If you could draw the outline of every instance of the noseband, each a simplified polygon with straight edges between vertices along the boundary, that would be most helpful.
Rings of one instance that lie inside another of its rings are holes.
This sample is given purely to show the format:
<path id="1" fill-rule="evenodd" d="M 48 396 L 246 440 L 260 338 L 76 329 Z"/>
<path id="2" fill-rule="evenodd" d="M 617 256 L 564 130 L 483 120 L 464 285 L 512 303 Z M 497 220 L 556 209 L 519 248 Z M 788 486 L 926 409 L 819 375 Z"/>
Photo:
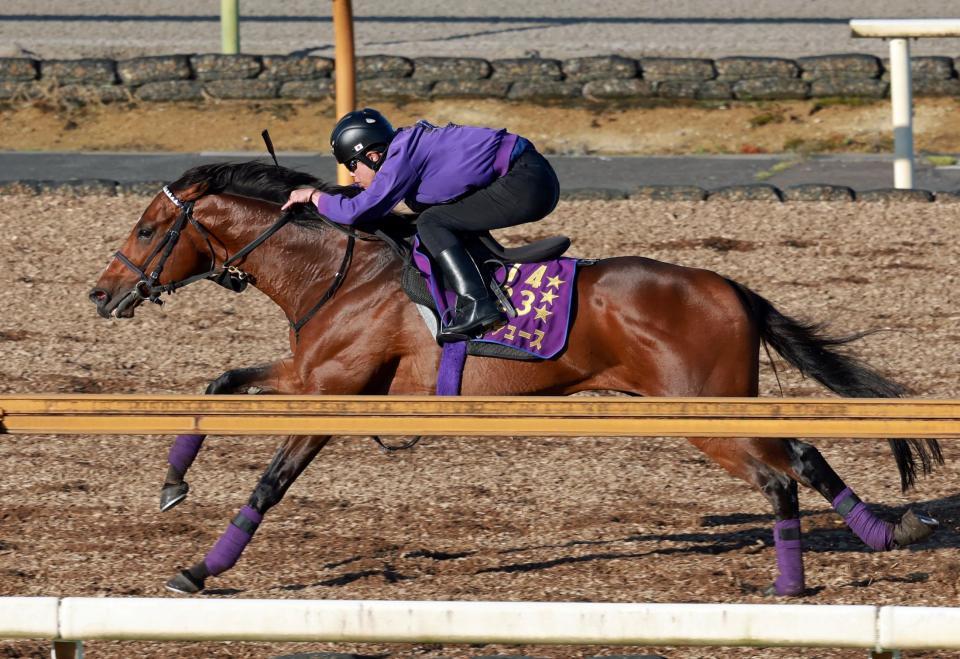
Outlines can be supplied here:
<path id="1" fill-rule="evenodd" d="M 166 186 L 161 190 L 180 211 L 176 220 L 161 240 L 145 259 L 142 267 L 138 267 L 118 249 L 114 256 L 138 276 L 138 281 L 129 295 L 141 301 L 149 301 L 162 305 L 161 294 L 171 294 L 183 287 L 196 281 L 208 279 L 236 292 L 244 290 L 252 278 L 235 265 L 248 255 L 292 219 L 291 213 L 283 213 L 274 224 L 228 259 L 218 269 L 210 233 L 193 217 L 194 201 L 184 201 L 179 198 Z M 160 284 L 159 280 L 165 264 L 188 222 L 196 228 L 206 242 L 209 253 L 210 265 L 206 272 L 166 284 Z M 348 235 L 347 245 L 343 259 L 331 285 L 318 302 L 298 321 L 287 319 L 298 340 L 300 330 L 338 290 L 344 279 L 352 258 L 356 235 L 352 231 L 321 218 L 328 225 Z M 152 272 L 148 276 L 144 270 L 159 253 L 160 257 Z"/>

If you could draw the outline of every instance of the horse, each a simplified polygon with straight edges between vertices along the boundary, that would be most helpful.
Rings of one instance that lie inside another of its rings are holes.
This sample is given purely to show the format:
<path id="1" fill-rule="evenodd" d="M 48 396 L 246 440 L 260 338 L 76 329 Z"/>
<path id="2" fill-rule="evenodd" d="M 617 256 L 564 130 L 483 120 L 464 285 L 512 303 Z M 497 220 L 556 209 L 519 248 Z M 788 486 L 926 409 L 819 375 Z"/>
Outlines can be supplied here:
<path id="1" fill-rule="evenodd" d="M 417 310 L 400 289 L 401 261 L 386 243 L 361 230 L 338 226 L 304 205 L 281 214 L 279 207 L 296 187 L 311 186 L 330 193 L 358 194 L 359 188 L 334 186 L 302 172 L 255 161 L 197 166 L 155 195 L 89 294 L 101 317 L 133 318 L 138 306 L 195 281 L 209 278 L 236 291 L 253 284 L 279 306 L 290 322 L 290 355 L 273 363 L 227 371 L 210 383 L 206 394 L 270 393 L 275 394 L 420 395 L 433 394 L 442 353 Z M 568 343 L 560 355 L 540 361 L 515 361 L 486 357 L 468 358 L 463 370 L 462 395 L 567 395 L 596 389 L 635 396 L 712 397 L 757 397 L 761 347 L 771 347 L 794 367 L 840 396 L 902 398 L 907 391 L 841 347 L 864 335 L 832 336 L 821 325 L 790 318 L 746 286 L 713 272 L 632 256 L 599 259 L 578 271 Z M 896 523 L 878 518 L 841 479 L 814 446 L 794 438 L 688 438 L 691 443 L 729 473 L 745 481 L 765 497 L 773 509 L 777 574 L 767 594 L 786 597 L 803 595 L 806 587 L 803 568 L 798 483 L 825 497 L 857 536 L 875 551 L 894 550 L 922 540 L 934 532 L 938 522 L 909 508 Z M 202 592 L 208 580 L 233 567 L 264 518 L 328 441 L 330 436 L 291 436 L 283 439 L 245 504 L 204 558 L 166 582 L 167 589 L 186 594 Z M 903 491 L 944 459 L 936 440 L 890 439 Z M 205 437 L 185 434 L 174 441 L 161 493 L 161 510 L 169 510 L 187 495 L 186 474 Z M 381 225 L 409 223 L 409 219 L 390 214 Z"/>

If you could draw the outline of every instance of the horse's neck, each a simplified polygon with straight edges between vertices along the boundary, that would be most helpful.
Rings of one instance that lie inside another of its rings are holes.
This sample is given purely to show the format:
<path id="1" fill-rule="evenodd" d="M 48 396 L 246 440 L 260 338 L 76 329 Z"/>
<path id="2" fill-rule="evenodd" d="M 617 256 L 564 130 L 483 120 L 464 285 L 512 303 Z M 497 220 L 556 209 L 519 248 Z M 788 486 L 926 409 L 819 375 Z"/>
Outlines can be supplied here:
<path id="1" fill-rule="evenodd" d="M 283 227 L 248 255 L 238 267 L 252 277 L 255 286 L 274 301 L 291 321 L 302 318 L 334 283 L 336 275 L 342 265 L 347 248 L 347 236 L 331 228 L 313 229 L 291 224 Z M 355 241 L 352 257 L 337 296 L 348 296 L 352 290 L 377 280 L 383 279 L 383 296 L 395 294 L 399 289 L 400 264 L 380 241 Z M 229 255 L 235 254 L 269 228 L 277 219 L 280 210 L 275 205 L 243 199 L 244 213 L 231 212 L 230 219 L 214 232 Z M 224 200 L 234 201 L 240 198 L 224 196 Z"/>

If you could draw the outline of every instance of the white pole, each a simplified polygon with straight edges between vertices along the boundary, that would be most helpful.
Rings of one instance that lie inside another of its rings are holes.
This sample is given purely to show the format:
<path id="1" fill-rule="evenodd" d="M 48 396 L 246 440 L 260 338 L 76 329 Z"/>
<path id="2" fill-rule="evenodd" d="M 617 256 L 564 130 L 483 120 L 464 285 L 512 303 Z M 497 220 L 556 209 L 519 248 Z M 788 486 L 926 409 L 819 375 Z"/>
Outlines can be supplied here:
<path id="1" fill-rule="evenodd" d="M 913 146 L 911 78 L 909 41 L 905 38 L 895 38 L 890 40 L 891 88 L 892 111 L 894 134 L 894 186 L 899 189 L 913 189 Z"/>

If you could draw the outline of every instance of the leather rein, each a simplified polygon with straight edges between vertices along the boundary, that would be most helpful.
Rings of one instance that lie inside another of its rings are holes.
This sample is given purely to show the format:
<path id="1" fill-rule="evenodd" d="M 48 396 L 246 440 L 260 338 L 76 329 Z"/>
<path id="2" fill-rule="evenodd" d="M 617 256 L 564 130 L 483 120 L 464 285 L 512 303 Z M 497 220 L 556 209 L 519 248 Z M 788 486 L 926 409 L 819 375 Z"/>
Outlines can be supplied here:
<path id="1" fill-rule="evenodd" d="M 165 185 L 162 191 L 179 210 L 179 216 L 161 240 L 145 259 L 142 267 L 137 266 L 119 250 L 115 254 L 116 258 L 140 278 L 129 295 L 136 299 L 162 305 L 161 294 L 172 294 L 177 290 L 197 281 L 211 280 L 236 292 L 243 291 L 253 278 L 236 265 L 292 219 L 291 213 L 282 213 L 278 220 L 218 267 L 210 233 L 193 217 L 194 201 L 183 201 Z M 210 268 L 205 272 L 165 284 L 160 284 L 159 279 L 166 263 L 188 223 L 194 227 L 206 241 L 210 260 Z M 330 227 L 348 236 L 345 252 L 337 271 L 331 284 L 321 298 L 298 320 L 287 319 L 298 342 L 299 332 L 309 321 L 335 294 L 342 284 L 351 263 L 356 240 L 376 240 L 376 238 L 361 236 L 351 229 L 337 224 L 321 216 L 320 220 Z M 149 275 L 144 270 L 159 253 L 161 257 Z"/>

